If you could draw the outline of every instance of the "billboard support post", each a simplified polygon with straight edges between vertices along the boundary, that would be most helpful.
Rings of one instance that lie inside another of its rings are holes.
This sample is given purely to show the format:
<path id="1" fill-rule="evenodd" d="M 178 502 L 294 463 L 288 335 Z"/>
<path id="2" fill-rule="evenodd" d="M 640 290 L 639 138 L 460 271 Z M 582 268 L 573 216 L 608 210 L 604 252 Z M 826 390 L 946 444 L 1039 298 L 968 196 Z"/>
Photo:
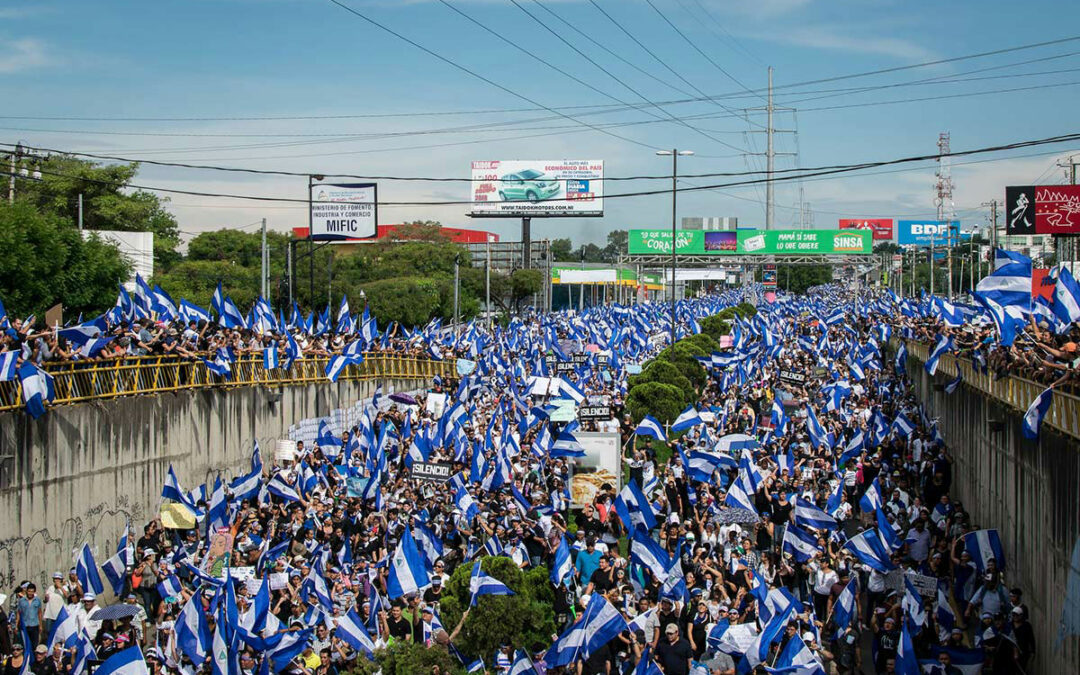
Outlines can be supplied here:
<path id="1" fill-rule="evenodd" d="M 522 265 L 524 269 L 529 269 L 531 261 L 531 217 L 523 216 L 522 221 L 521 232 L 523 249 L 522 258 Z"/>

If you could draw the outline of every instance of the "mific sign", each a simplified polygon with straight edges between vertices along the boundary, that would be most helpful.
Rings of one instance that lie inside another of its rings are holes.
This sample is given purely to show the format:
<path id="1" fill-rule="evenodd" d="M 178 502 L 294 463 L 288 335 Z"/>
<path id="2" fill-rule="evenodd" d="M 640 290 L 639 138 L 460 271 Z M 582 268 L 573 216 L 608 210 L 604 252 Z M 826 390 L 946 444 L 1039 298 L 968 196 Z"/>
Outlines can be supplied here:
<path id="1" fill-rule="evenodd" d="M 309 233 L 309 239 L 316 241 L 328 241 L 367 238 L 374 238 L 377 234 L 377 185 L 373 183 L 347 184 L 311 183 L 309 195 L 311 227 Z"/>

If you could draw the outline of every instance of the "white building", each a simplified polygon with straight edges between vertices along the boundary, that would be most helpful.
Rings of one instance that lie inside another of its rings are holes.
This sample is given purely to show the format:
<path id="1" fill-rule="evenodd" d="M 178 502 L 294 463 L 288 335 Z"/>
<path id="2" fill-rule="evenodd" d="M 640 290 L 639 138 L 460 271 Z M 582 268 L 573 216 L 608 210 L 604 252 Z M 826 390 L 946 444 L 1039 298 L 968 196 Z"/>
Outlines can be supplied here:
<path id="1" fill-rule="evenodd" d="M 154 233 L 148 232 L 81 230 L 84 239 L 89 239 L 91 235 L 97 235 L 104 241 L 116 245 L 121 253 L 132 265 L 131 277 L 125 281 L 123 285 L 130 293 L 135 291 L 135 275 L 138 274 L 148 281 L 152 277 L 154 269 Z"/>

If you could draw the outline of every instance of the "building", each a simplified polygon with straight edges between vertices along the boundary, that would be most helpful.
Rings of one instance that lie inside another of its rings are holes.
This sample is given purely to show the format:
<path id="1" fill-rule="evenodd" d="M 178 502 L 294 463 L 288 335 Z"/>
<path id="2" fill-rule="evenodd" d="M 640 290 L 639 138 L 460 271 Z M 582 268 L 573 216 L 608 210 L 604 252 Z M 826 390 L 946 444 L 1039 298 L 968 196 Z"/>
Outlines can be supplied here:
<path id="1" fill-rule="evenodd" d="M 95 230 L 79 230 L 84 239 L 89 239 L 92 235 L 96 235 L 106 242 L 116 245 L 119 251 L 132 265 L 130 277 L 123 282 L 123 286 L 130 292 L 134 292 L 136 273 L 144 279 L 149 279 L 153 276 L 154 266 L 154 232 L 113 231 Z"/>
<path id="2" fill-rule="evenodd" d="M 481 230 L 442 226 L 440 230 L 452 243 L 467 244 L 486 243 L 489 239 L 493 242 L 499 242 L 499 235 Z M 378 225 L 376 239 L 382 239 L 397 233 L 402 224 L 389 224 L 385 225 Z M 309 231 L 308 227 L 296 227 L 291 230 L 296 239 L 307 239 Z M 371 240 L 359 239 L 348 239 L 332 243 L 345 244 L 354 244 L 361 243 Z"/>

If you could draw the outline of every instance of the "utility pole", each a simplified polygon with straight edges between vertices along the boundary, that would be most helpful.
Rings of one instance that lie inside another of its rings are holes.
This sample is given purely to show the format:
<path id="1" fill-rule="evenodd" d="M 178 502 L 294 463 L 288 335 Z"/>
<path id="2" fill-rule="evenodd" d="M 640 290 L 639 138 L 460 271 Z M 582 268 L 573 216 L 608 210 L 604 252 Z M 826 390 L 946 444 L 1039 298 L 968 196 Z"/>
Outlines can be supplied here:
<path id="1" fill-rule="evenodd" d="M 268 259 L 266 227 L 266 218 L 262 218 L 261 223 L 261 297 L 266 300 L 268 296 Z M 80 230 L 81 228 L 81 194 L 80 196 Z"/>
<path id="2" fill-rule="evenodd" d="M 948 275 L 948 295 L 951 299 L 953 289 L 952 258 L 952 223 L 954 219 L 955 207 L 953 200 L 953 193 L 954 185 L 951 178 L 950 161 L 951 150 L 950 145 L 951 136 L 950 132 L 943 132 L 939 135 L 938 144 L 939 152 L 938 159 L 939 167 L 936 173 L 935 194 L 935 204 L 937 208 L 937 216 L 938 224 L 945 223 L 948 235 L 946 239 Z"/>
<path id="3" fill-rule="evenodd" d="M 490 332 L 493 329 L 491 306 L 490 284 L 491 276 L 491 239 L 492 235 L 488 234 L 485 236 L 487 244 L 486 249 L 487 258 L 486 263 L 486 295 L 485 306 L 488 316 L 488 328 Z"/>
<path id="4" fill-rule="evenodd" d="M 775 215 L 774 192 L 773 178 L 775 157 L 774 148 L 773 115 L 774 111 L 773 100 L 773 69 L 770 65 L 768 69 L 767 123 L 767 147 L 766 151 L 767 171 L 766 198 L 766 230 L 772 229 Z"/>
<path id="5" fill-rule="evenodd" d="M 460 255 L 455 255 L 454 262 L 454 289 L 453 312 L 453 320 L 456 327 L 458 320 L 459 294 L 459 275 Z"/>
<path id="6" fill-rule="evenodd" d="M 935 277 L 934 270 L 935 235 L 932 231 L 931 231 L 931 243 L 929 251 L 930 279 L 930 294 L 933 295 L 935 291 L 935 285 L 934 281 Z"/>
<path id="7" fill-rule="evenodd" d="M 1063 237 L 1062 241 L 1067 242 L 1067 255 L 1059 255 L 1059 263 L 1064 262 L 1064 258 L 1068 258 L 1070 262 L 1070 272 L 1075 273 L 1075 265 L 1077 257 L 1077 235 L 1059 235 L 1059 237 Z M 1078 163 L 1075 159 L 1075 156 L 1069 156 L 1067 161 L 1059 161 L 1057 165 L 1067 169 L 1067 173 L 1070 185 L 1077 185 L 1077 169 Z"/>
<path id="8" fill-rule="evenodd" d="M 584 295 L 585 285 L 583 281 L 579 284 L 579 305 L 578 310 L 579 314 L 583 311 L 584 301 Z M 585 268 L 585 248 L 582 244 L 580 259 L 580 267 L 583 272 Z"/>

